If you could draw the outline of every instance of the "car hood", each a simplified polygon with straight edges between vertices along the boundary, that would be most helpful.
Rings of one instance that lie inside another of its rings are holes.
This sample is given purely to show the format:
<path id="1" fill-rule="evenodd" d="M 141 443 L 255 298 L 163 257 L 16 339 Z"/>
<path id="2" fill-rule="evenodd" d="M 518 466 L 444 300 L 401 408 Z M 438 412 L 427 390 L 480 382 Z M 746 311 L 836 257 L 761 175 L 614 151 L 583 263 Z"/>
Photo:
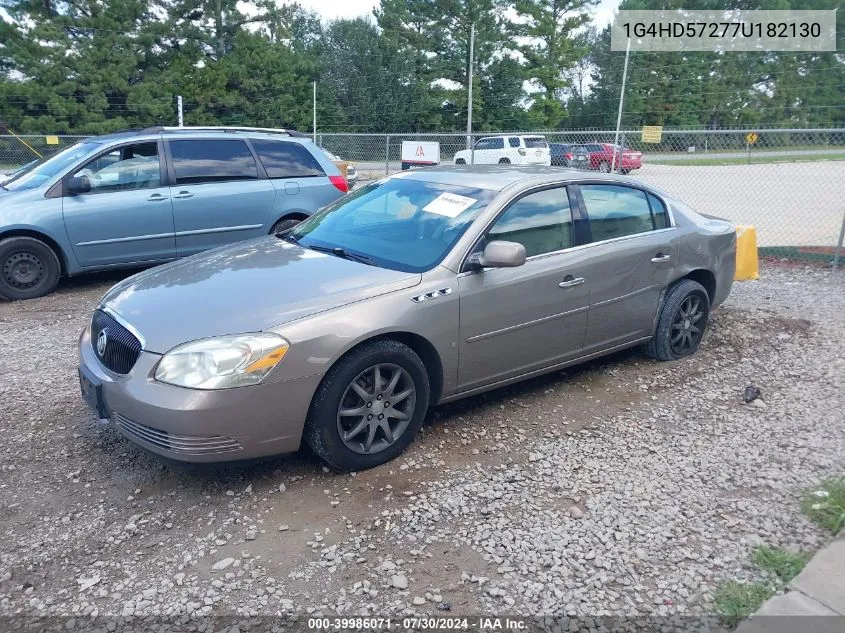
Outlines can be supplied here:
<path id="1" fill-rule="evenodd" d="M 121 317 L 143 337 L 146 351 L 163 353 L 184 342 L 221 335 L 260 331 L 323 311 L 418 284 L 421 274 L 401 272 L 364 264 L 300 247 L 271 236 L 248 241 L 211 251 L 148 270 L 133 276 L 116 285 L 106 294 L 101 303 Z"/>

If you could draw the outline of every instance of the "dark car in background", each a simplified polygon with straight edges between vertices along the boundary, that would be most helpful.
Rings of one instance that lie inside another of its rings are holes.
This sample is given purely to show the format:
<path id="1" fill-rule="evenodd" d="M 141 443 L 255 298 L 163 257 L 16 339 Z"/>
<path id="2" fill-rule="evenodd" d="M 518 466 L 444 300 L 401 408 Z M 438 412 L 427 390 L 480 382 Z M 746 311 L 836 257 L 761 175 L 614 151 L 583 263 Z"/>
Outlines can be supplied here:
<path id="1" fill-rule="evenodd" d="M 588 161 L 588 152 L 584 145 L 574 145 L 562 143 L 549 143 L 551 154 L 551 164 L 554 166 L 573 167 L 574 168 L 585 169 L 589 168 Z"/>

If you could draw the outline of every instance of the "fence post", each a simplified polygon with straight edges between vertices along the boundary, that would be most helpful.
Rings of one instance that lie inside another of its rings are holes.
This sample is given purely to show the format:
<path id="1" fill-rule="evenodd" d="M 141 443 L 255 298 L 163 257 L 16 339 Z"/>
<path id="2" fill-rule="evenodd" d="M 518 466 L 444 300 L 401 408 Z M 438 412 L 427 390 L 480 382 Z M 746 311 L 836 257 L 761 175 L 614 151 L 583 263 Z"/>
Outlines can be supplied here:
<path id="1" fill-rule="evenodd" d="M 843 241 L 845 241 L 845 212 L 843 212 L 843 218 L 836 250 L 834 257 L 833 266 L 833 270 L 836 271 L 838 267 L 842 249 L 843 247 Z"/>
<path id="2" fill-rule="evenodd" d="M 389 175 L 389 155 L 390 139 L 390 135 L 386 133 L 385 138 L 385 176 Z"/>

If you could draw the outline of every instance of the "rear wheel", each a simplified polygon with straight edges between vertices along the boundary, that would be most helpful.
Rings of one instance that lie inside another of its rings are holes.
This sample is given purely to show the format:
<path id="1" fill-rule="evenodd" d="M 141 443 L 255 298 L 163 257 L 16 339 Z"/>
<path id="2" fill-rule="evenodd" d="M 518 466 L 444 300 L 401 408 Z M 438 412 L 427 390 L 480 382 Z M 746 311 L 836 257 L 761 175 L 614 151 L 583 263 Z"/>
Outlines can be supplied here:
<path id="1" fill-rule="evenodd" d="M 621 172 L 624 175 L 628 175 L 631 171 L 631 169 L 622 169 Z"/>
<path id="2" fill-rule="evenodd" d="M 411 442 L 421 426 L 428 408 L 430 393 L 429 381 L 425 366 L 417 354 L 404 344 L 389 339 L 364 344 L 344 358 L 328 372 L 314 396 L 304 431 L 304 438 L 315 453 L 331 466 L 343 471 L 362 470 L 383 464 L 399 455 Z"/>
<path id="3" fill-rule="evenodd" d="M 57 255 L 48 245 L 37 239 L 24 236 L 6 238 L 0 242 L 0 297 L 10 300 L 22 300 L 36 298 L 50 293 L 57 286 L 61 272 L 61 266 Z"/>
<path id="4" fill-rule="evenodd" d="M 603 161 L 598 165 L 598 170 L 603 173 L 610 173 L 611 169 L 610 163 L 606 162 L 607 161 Z"/>
<path id="5" fill-rule="evenodd" d="M 461 158 L 459 158 L 455 160 L 455 164 L 458 165 L 465 165 L 466 163 L 465 159 Z"/>
<path id="6" fill-rule="evenodd" d="M 500 164 L 509 164 L 511 163 L 510 159 L 506 158 L 500 158 L 498 162 Z"/>
<path id="7" fill-rule="evenodd" d="M 675 360 L 693 354 L 699 347 L 709 320 L 710 304 L 709 297 L 704 287 L 696 281 L 686 279 L 677 283 L 669 289 L 661 310 L 654 336 L 647 346 L 647 352 L 651 357 L 662 361 Z"/>
<path id="8" fill-rule="evenodd" d="M 285 218 L 281 219 L 274 224 L 271 230 L 271 234 L 277 235 L 285 232 L 289 230 L 301 222 L 305 218 L 299 218 L 296 217 L 292 218 Z"/>

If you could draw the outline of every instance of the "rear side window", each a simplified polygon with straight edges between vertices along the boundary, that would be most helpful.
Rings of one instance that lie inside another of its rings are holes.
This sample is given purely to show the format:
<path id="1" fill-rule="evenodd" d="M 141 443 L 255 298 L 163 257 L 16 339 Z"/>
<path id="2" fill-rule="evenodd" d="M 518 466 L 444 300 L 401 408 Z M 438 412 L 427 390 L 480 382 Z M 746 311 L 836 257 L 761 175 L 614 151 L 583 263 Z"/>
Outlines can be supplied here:
<path id="1" fill-rule="evenodd" d="M 526 148 L 544 148 L 549 147 L 544 137 L 526 137 L 524 138 Z"/>
<path id="2" fill-rule="evenodd" d="M 222 139 L 220 140 L 170 140 L 169 144 L 173 162 L 177 184 L 181 185 L 240 180 L 258 179 L 257 166 L 252 154 L 244 141 Z"/>
<path id="3" fill-rule="evenodd" d="M 589 219 L 593 242 L 600 241 L 647 232 L 655 228 L 648 199 L 643 191 L 629 187 L 614 185 L 580 185 L 581 192 Z"/>
<path id="4" fill-rule="evenodd" d="M 662 200 L 661 200 L 649 192 L 647 195 L 649 203 L 654 220 L 655 229 L 668 228 L 670 225 L 665 205 Z"/>
<path id="5" fill-rule="evenodd" d="M 509 145 L 512 148 L 517 148 L 520 146 L 520 142 L 519 138 L 511 137 L 508 139 Z"/>
<path id="6" fill-rule="evenodd" d="M 324 176 L 325 173 L 316 158 L 301 144 L 281 141 L 251 139 L 252 144 L 267 173 L 269 178 L 294 178 Z"/>

